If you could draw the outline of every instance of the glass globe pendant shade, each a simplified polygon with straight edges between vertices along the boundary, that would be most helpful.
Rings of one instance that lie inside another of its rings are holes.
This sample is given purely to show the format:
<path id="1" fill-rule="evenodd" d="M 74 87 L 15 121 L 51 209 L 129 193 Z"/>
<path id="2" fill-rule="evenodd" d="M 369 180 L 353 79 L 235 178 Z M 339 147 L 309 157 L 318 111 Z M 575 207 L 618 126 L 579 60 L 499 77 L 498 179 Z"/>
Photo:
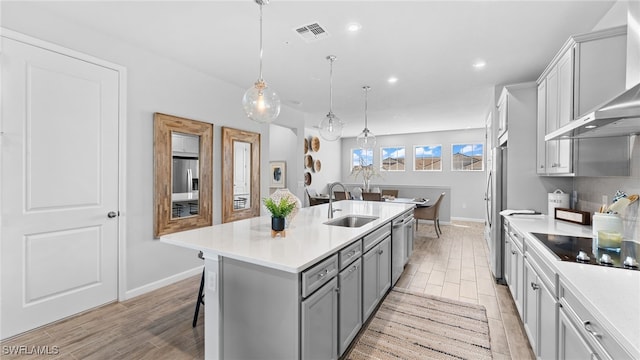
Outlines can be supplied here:
<path id="1" fill-rule="evenodd" d="M 245 92 L 242 102 L 244 110 L 247 115 L 250 119 L 260 123 L 269 123 L 276 119 L 280 113 L 281 103 L 279 96 L 262 80 L 258 80 L 254 85 Z"/>
<path id="2" fill-rule="evenodd" d="M 374 134 L 370 132 L 367 128 L 365 128 L 362 133 L 360 133 L 357 137 L 357 143 L 360 148 L 365 149 L 372 149 L 375 147 L 376 143 L 376 138 Z"/>
<path id="3" fill-rule="evenodd" d="M 343 130 L 344 126 L 344 122 L 341 120 L 330 111 L 326 116 L 321 122 L 319 126 L 320 127 L 319 131 L 322 138 L 328 141 L 335 141 L 339 139 L 342 135 Z"/>

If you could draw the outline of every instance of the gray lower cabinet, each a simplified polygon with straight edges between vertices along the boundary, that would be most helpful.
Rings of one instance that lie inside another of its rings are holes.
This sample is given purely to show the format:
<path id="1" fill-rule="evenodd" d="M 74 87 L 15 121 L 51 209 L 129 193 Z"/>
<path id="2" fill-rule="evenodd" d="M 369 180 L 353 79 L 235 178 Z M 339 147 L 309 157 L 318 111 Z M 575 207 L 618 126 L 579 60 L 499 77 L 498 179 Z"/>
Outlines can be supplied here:
<path id="1" fill-rule="evenodd" d="M 308 298 L 302 301 L 302 359 L 337 359 L 338 323 L 338 280 L 334 278 Z"/>
<path id="2" fill-rule="evenodd" d="M 367 319 L 376 307 L 391 285 L 391 238 L 387 237 L 377 245 L 363 255 L 363 319 Z"/>
<path id="3" fill-rule="evenodd" d="M 555 296 L 552 292 L 540 278 L 530 263 L 528 259 L 525 259 L 524 274 L 525 297 L 524 300 L 523 324 L 530 341 L 531 347 L 538 358 L 545 359 L 556 359 L 556 316 L 557 302 Z"/>
<path id="4" fill-rule="evenodd" d="M 362 325 L 362 261 L 359 259 L 339 273 L 339 355 L 341 356 L 349 346 L 358 333 Z"/>
<path id="5" fill-rule="evenodd" d="M 558 358 L 570 360 L 571 359 L 592 359 L 594 354 L 590 347 L 584 340 L 576 328 L 569 319 L 563 308 L 560 308 L 559 315 L 559 327 L 558 331 L 559 339 L 559 345 Z"/>

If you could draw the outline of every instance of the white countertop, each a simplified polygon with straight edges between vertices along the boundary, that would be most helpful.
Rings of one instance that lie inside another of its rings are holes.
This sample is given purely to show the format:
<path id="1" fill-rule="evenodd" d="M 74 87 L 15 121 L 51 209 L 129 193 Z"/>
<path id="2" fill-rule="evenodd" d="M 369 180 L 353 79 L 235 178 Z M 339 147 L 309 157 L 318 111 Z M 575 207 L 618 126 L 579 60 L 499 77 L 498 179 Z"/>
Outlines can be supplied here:
<path id="1" fill-rule="evenodd" d="M 202 251 L 207 255 L 218 255 L 289 272 L 298 273 L 325 257 L 331 254 L 401 214 L 413 208 L 414 204 L 402 204 L 351 200 L 334 202 L 333 208 L 342 210 L 334 213 L 334 219 L 351 214 L 375 216 L 379 218 L 358 228 L 349 228 L 322 224 L 327 221 L 328 203 L 301 209 L 286 230 L 286 237 L 271 237 L 271 219 L 269 215 L 166 235 L 159 238 L 162 242 Z"/>
<path id="2" fill-rule="evenodd" d="M 640 359 L 640 271 L 612 268 L 561 261 L 544 245 L 533 236 L 531 232 L 592 237 L 592 231 L 590 226 L 583 226 L 556 220 L 544 215 L 536 216 L 507 216 L 508 221 L 528 238 L 524 241 L 530 246 L 534 246 L 537 252 L 544 255 L 549 264 L 553 265 L 558 273 L 561 280 L 569 287 L 571 291 L 581 299 L 582 303 L 598 321 L 606 326 L 608 332 L 618 340 L 636 359 Z"/>
<path id="3" fill-rule="evenodd" d="M 194 200 L 198 200 L 199 192 L 200 191 L 192 191 L 194 192 L 178 193 L 172 193 L 172 202 L 181 202 Z"/>

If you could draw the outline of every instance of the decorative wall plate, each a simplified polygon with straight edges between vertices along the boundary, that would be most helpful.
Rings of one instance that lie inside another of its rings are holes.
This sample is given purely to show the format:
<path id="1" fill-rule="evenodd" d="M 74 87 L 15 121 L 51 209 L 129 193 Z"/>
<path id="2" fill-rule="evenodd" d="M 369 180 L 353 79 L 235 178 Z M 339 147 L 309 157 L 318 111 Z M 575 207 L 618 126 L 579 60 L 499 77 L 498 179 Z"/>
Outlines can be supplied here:
<path id="1" fill-rule="evenodd" d="M 320 139 L 317 137 L 313 137 L 311 141 L 311 147 L 312 151 L 317 152 L 319 151 L 320 147 Z"/>
<path id="2" fill-rule="evenodd" d="M 319 160 L 315 160 L 314 165 L 314 171 L 316 172 L 320 172 L 321 168 L 321 161 Z"/>
<path id="3" fill-rule="evenodd" d="M 306 155 L 305 157 L 305 161 L 304 163 L 306 168 L 310 169 L 313 168 L 313 159 L 311 155 Z"/>
<path id="4" fill-rule="evenodd" d="M 304 181 L 306 186 L 312 185 L 311 184 L 312 178 L 311 173 L 307 172 L 305 172 L 304 177 Z"/>
<path id="5" fill-rule="evenodd" d="M 309 150 L 309 142 L 307 138 L 305 138 L 304 141 L 304 154 L 307 154 Z"/>

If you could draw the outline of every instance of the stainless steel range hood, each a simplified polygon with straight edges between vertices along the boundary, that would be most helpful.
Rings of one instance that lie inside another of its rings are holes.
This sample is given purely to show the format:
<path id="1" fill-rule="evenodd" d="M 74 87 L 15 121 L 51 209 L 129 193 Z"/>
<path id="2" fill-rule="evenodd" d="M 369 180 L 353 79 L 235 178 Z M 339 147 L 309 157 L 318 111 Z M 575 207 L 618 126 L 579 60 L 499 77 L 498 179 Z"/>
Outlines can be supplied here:
<path id="1" fill-rule="evenodd" d="M 640 83 L 639 83 L 616 97 L 598 109 L 576 120 L 570 122 L 566 125 L 552 132 L 545 136 L 545 141 L 572 138 L 588 138 L 603 137 L 622 136 L 640 134 Z"/>

